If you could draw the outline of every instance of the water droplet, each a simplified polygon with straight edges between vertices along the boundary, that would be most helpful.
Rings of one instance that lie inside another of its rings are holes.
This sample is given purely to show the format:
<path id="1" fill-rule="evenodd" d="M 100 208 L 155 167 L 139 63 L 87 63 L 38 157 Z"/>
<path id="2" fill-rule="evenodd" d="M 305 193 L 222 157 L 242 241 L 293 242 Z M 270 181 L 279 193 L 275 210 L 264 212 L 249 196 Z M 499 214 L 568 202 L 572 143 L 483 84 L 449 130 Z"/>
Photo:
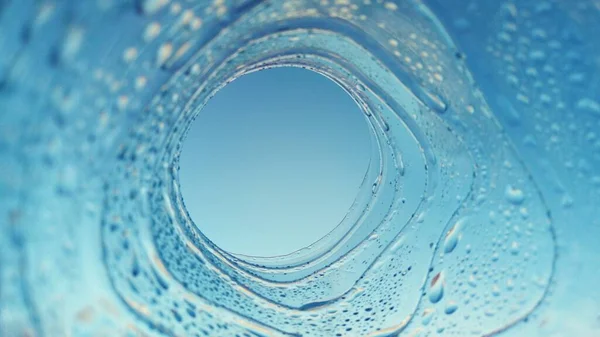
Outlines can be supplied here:
<path id="1" fill-rule="evenodd" d="M 518 205 L 522 204 L 525 198 L 523 191 L 514 187 L 510 185 L 508 185 L 505 190 L 505 196 L 507 200 L 511 203 L 515 205 Z"/>
<path id="2" fill-rule="evenodd" d="M 565 208 L 569 208 L 573 206 L 574 201 L 572 197 L 568 194 L 564 194 L 561 199 L 561 205 Z"/>
<path id="3" fill-rule="evenodd" d="M 385 4 L 385 8 L 392 11 L 396 11 L 398 8 L 398 7 L 395 3 L 391 2 L 386 2 Z"/>
<path id="4" fill-rule="evenodd" d="M 445 311 L 444 309 L 445 314 L 450 315 L 457 311 L 458 307 L 458 304 L 454 301 L 449 301 L 446 306 Z"/>
<path id="5" fill-rule="evenodd" d="M 529 58 L 534 61 L 543 61 L 546 57 L 546 55 L 544 51 L 540 50 L 534 50 L 529 53 Z"/>
<path id="6" fill-rule="evenodd" d="M 444 291 L 444 286 L 443 285 L 445 281 L 444 276 L 442 272 L 440 272 L 434 276 L 430 284 L 429 294 L 429 298 L 430 302 L 435 304 L 436 303 L 440 301 L 443 297 Z"/>
<path id="7" fill-rule="evenodd" d="M 138 54 L 138 52 L 136 48 L 131 47 L 131 48 L 126 49 L 123 55 L 123 60 L 127 63 L 129 63 L 133 61 L 137 58 Z"/>
<path id="8" fill-rule="evenodd" d="M 161 30 L 161 26 L 158 22 L 154 22 L 147 25 L 143 35 L 143 39 L 147 42 L 151 41 L 159 35 Z"/>
<path id="9" fill-rule="evenodd" d="M 162 45 L 161 46 L 157 53 L 157 60 L 156 62 L 158 66 L 161 66 L 165 64 L 165 63 L 172 54 L 173 50 L 173 47 L 171 43 L 166 43 Z"/>
<path id="10" fill-rule="evenodd" d="M 34 25 L 36 26 L 40 26 L 47 22 L 52 16 L 54 14 L 56 5 L 52 3 L 43 3 L 45 4 L 41 5 L 38 11 L 34 21 Z"/>
<path id="11" fill-rule="evenodd" d="M 378 192 L 382 178 L 382 177 L 383 176 L 379 175 L 374 182 L 372 186 L 372 193 L 375 194 Z"/>
<path id="12" fill-rule="evenodd" d="M 507 289 L 508 290 L 510 291 L 514 289 L 514 281 L 512 279 L 508 279 L 506 283 Z"/>
<path id="13" fill-rule="evenodd" d="M 439 113 L 443 113 L 447 111 L 448 107 L 447 103 L 439 96 L 435 94 L 425 90 L 424 90 L 420 92 L 422 93 L 420 97 L 425 105 L 427 106 L 434 111 L 438 112 Z"/>
<path id="14" fill-rule="evenodd" d="M 136 78 L 135 83 L 135 89 L 139 91 L 143 89 L 146 85 L 147 81 L 147 78 L 143 76 L 140 76 Z"/>
<path id="15" fill-rule="evenodd" d="M 423 311 L 422 320 L 422 324 L 424 325 L 428 325 L 431 321 L 435 312 L 435 309 L 431 308 L 428 308 Z"/>
<path id="16" fill-rule="evenodd" d="M 518 254 L 519 250 L 519 244 L 515 241 L 514 240 L 511 244 L 510 250 L 511 254 L 516 255 Z"/>
<path id="17" fill-rule="evenodd" d="M 385 131 L 383 132 L 388 132 L 390 129 L 389 124 L 384 120 L 381 121 L 382 126 L 381 124 L 383 130 Z"/>
<path id="18" fill-rule="evenodd" d="M 475 277 L 472 273 L 469 277 L 468 282 L 467 280 L 468 285 L 472 286 L 470 287 L 475 287 L 477 286 L 477 282 Z"/>
<path id="19" fill-rule="evenodd" d="M 446 234 L 443 246 L 444 250 L 444 254 L 445 252 L 447 254 L 453 252 L 456 247 L 460 238 L 459 235 L 460 230 L 464 221 L 464 219 L 459 219 L 455 224 Z"/>
<path id="20" fill-rule="evenodd" d="M 155 14 L 157 12 L 163 7 L 170 2 L 168 1 L 170 0 L 137 0 L 137 6 L 139 11 L 144 14 L 149 15 Z"/>
<path id="21" fill-rule="evenodd" d="M 62 59 L 67 60 L 73 58 L 79 51 L 81 47 L 82 43 L 84 39 L 85 32 L 83 28 L 75 26 L 69 27 L 69 29 L 65 38 L 61 51 L 61 55 Z"/>
<path id="22" fill-rule="evenodd" d="M 492 288 L 491 292 L 493 296 L 497 297 L 501 295 L 500 289 L 497 285 L 493 285 Z"/>
<path id="23" fill-rule="evenodd" d="M 594 113 L 600 115 L 600 104 L 596 101 L 589 98 L 582 98 L 575 104 L 578 109 Z"/>

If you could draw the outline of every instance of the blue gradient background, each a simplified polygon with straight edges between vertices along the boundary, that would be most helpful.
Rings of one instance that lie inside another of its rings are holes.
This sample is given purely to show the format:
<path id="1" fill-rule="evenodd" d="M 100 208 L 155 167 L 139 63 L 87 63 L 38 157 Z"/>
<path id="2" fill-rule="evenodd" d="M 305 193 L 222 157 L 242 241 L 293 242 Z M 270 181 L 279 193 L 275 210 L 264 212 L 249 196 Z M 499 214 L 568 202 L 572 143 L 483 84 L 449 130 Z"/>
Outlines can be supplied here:
<path id="1" fill-rule="evenodd" d="M 180 181 L 185 204 L 196 225 L 218 246 L 233 253 L 257 256 L 275 256 L 290 253 L 309 245 L 326 234 L 337 225 L 351 206 L 366 171 L 370 156 L 370 136 L 367 122 L 359 107 L 342 88 L 322 75 L 300 68 L 275 68 L 249 74 L 237 79 L 219 91 L 206 105 L 192 126 L 183 147 L 180 163 Z"/>

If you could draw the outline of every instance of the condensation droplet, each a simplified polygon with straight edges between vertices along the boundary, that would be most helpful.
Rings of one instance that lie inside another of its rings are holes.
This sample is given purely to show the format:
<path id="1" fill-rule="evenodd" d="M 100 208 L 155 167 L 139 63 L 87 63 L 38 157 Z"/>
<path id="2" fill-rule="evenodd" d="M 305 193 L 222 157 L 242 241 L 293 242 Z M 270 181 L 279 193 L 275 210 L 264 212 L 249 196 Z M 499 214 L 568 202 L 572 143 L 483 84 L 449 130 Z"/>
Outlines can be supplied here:
<path id="1" fill-rule="evenodd" d="M 447 254 L 453 252 L 456 247 L 458 243 L 460 237 L 459 233 L 461 228 L 464 221 L 464 219 L 459 219 L 455 224 L 446 234 L 443 246 L 444 250 L 445 251 L 443 252 Z"/>
<path id="2" fill-rule="evenodd" d="M 439 271 L 433 278 L 430 284 L 429 294 L 429 298 L 430 302 L 435 304 L 436 303 L 440 301 L 443 297 L 444 291 L 444 282 L 445 282 L 443 273 Z"/>
<path id="3" fill-rule="evenodd" d="M 431 321 L 435 312 L 435 309 L 431 308 L 428 308 L 423 311 L 422 320 L 422 324 L 424 325 L 428 325 Z"/>
<path id="4" fill-rule="evenodd" d="M 145 30 L 144 32 L 143 39 L 147 42 L 149 42 L 156 38 L 160 33 L 161 29 L 161 25 L 157 22 L 154 22 L 147 25 Z"/>
<path id="5" fill-rule="evenodd" d="M 137 0 L 137 5 L 140 11 L 145 14 L 147 15 L 151 15 L 156 13 L 157 12 L 162 8 L 169 3 L 169 0 Z"/>
<path id="6" fill-rule="evenodd" d="M 508 185 L 505 190 L 505 198 L 511 203 L 515 205 L 519 205 L 523 203 L 525 199 L 525 197 L 523 191 L 510 185 Z"/>
<path id="7" fill-rule="evenodd" d="M 420 98 L 423 99 L 424 103 L 431 109 L 439 113 L 443 113 L 447 111 L 448 107 L 447 103 L 439 96 L 428 91 L 424 90 Z"/>
<path id="8" fill-rule="evenodd" d="M 576 106 L 578 109 L 600 115 L 600 103 L 590 98 L 583 98 L 579 100 L 578 100 L 576 104 Z"/>
<path id="9" fill-rule="evenodd" d="M 157 53 L 157 59 L 156 64 L 159 66 L 163 66 L 172 54 L 173 50 L 173 45 L 170 43 L 163 43 L 165 44 L 161 45 Z"/>
<path id="10" fill-rule="evenodd" d="M 445 311 L 444 309 L 445 314 L 450 315 L 456 312 L 458 308 L 458 304 L 454 301 L 450 301 L 446 304 Z"/>

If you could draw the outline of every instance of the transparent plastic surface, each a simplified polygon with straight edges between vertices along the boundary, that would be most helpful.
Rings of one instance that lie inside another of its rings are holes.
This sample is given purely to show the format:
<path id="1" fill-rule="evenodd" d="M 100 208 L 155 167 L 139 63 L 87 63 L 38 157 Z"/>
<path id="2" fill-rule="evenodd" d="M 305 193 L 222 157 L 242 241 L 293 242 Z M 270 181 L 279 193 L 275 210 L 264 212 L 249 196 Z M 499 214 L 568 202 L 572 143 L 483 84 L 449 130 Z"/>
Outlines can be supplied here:
<path id="1" fill-rule="evenodd" d="M 600 4 L 596 1 L 465 1 L 293 0 L 271 1 L 190 1 L 154 0 L 44 1 L 0 1 L 0 335 L 5 336 L 300 336 L 596 336 L 600 334 L 600 246 L 600 57 Z M 372 159 L 363 184 L 347 216 L 332 232 L 311 246 L 287 256 L 272 258 L 235 256 L 212 244 L 191 220 L 182 201 L 178 179 L 178 157 L 188 128 L 207 100 L 229 81 L 251 71 L 280 66 L 303 67 L 324 74 L 344 88 L 368 117 L 374 142 Z"/>

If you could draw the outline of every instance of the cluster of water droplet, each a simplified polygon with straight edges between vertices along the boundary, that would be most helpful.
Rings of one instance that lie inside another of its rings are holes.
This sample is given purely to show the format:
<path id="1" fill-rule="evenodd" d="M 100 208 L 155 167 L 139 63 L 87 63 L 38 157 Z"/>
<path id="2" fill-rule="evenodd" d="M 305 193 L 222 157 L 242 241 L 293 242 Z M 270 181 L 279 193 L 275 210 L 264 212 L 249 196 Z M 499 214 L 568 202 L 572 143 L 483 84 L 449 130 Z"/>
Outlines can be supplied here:
<path id="1" fill-rule="evenodd" d="M 2 136 L 6 149 L 24 157 L 10 169 L 30 171 L 29 181 L 5 182 L 12 200 L 27 199 L 10 206 L 13 216 L 5 230 L 15 237 L 5 274 L 14 274 L 10 288 L 28 295 L 10 306 L 23 313 L 12 331 L 54 334 L 106 331 L 117 333 L 212 336 L 287 335 L 324 336 L 385 336 L 395 334 L 485 335 L 503 329 L 528 316 L 546 293 L 554 262 L 554 240 L 549 213 L 538 190 L 470 76 L 463 57 L 433 13 L 417 1 L 213 1 L 140 0 L 118 4 L 106 0 L 93 3 L 13 3 L 1 10 L 24 19 L 1 24 L 11 33 L 1 45 L 14 52 L 0 55 L 5 71 L 0 76 L 1 103 L 17 111 L 26 111 L 25 116 L 1 116 L 26 132 L 13 137 L 10 131 Z M 187 129 L 208 99 L 229 81 L 248 72 L 274 66 L 300 66 L 323 73 L 342 85 L 364 109 L 376 139 L 375 158 L 356 202 L 345 221 L 326 238 L 301 253 L 274 261 L 244 260 L 214 246 L 187 215 L 179 190 L 177 159 Z M 515 37 L 517 12 L 514 6 L 505 6 L 505 28 L 490 45 L 492 52 L 509 64 L 523 56 L 531 65 L 530 75 L 548 83 L 521 88 L 519 101 L 530 105 L 532 94 L 540 95 L 539 104 L 551 104 L 556 96 L 543 59 L 549 56 L 535 50 L 535 40 L 543 44 L 549 33 L 535 27 L 528 39 Z M 583 97 L 574 107 L 595 113 L 599 105 L 590 97 Z M 573 70 L 569 76 L 576 81 L 584 75 Z M 507 82 L 516 81 L 508 65 Z M 26 205 L 41 205 L 33 211 Z"/>

